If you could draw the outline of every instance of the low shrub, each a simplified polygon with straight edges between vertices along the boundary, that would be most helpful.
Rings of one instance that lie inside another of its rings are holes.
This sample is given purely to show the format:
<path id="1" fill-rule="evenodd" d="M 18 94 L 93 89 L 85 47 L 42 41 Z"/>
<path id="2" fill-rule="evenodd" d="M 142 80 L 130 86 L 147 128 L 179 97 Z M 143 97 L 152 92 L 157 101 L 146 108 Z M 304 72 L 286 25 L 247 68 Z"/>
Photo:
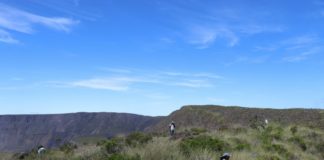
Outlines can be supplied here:
<path id="1" fill-rule="evenodd" d="M 283 145 L 277 144 L 270 144 L 272 145 L 264 146 L 265 150 L 272 152 L 275 152 L 284 157 L 286 158 L 284 159 L 294 159 L 294 155 L 287 150 Z"/>
<path id="2" fill-rule="evenodd" d="M 180 149 L 183 154 L 188 155 L 195 150 L 202 150 L 219 151 L 217 152 L 223 151 L 228 148 L 229 145 L 222 140 L 215 138 L 210 137 L 212 136 L 199 136 L 195 137 L 192 137 L 183 139 L 180 144 Z"/>
<path id="3" fill-rule="evenodd" d="M 278 156 L 274 155 L 260 155 L 262 156 L 258 156 L 257 159 L 258 160 L 281 160 Z"/>
<path id="4" fill-rule="evenodd" d="M 76 146 L 78 145 L 68 142 L 66 143 L 65 143 L 59 147 L 60 151 L 64 152 L 66 154 L 73 154 L 75 149 L 79 148 Z"/>
<path id="5" fill-rule="evenodd" d="M 237 138 L 233 138 L 231 139 L 234 143 L 233 149 L 236 150 L 240 151 L 245 150 L 249 150 L 251 149 L 251 145 L 245 140 Z"/>
<path id="6" fill-rule="evenodd" d="M 294 135 L 296 134 L 298 130 L 297 126 L 294 126 L 290 128 L 291 133 Z"/>
<path id="7" fill-rule="evenodd" d="M 302 138 L 298 136 L 294 136 L 290 138 L 289 137 L 289 141 L 294 143 L 298 145 L 303 151 L 306 151 L 307 150 L 307 146 L 303 139 L 304 138 Z"/>
<path id="8" fill-rule="evenodd" d="M 152 136 L 150 135 L 139 132 L 134 132 L 127 136 L 125 140 L 126 144 L 133 147 L 145 144 L 149 142 L 150 141 L 152 141 Z"/>
<path id="9" fill-rule="evenodd" d="M 106 159 L 111 160 L 141 160 L 140 156 L 139 155 L 131 156 L 124 154 L 113 154 L 108 158 Z"/>
<path id="10" fill-rule="evenodd" d="M 108 140 L 106 141 L 103 146 L 104 146 L 104 150 L 109 154 L 113 154 L 120 153 L 122 150 L 124 146 L 124 144 L 123 139 L 119 138 L 114 138 L 110 140 Z"/>
<path id="11" fill-rule="evenodd" d="M 204 128 L 191 128 L 191 133 L 194 135 L 198 135 L 206 132 L 208 131 Z"/>

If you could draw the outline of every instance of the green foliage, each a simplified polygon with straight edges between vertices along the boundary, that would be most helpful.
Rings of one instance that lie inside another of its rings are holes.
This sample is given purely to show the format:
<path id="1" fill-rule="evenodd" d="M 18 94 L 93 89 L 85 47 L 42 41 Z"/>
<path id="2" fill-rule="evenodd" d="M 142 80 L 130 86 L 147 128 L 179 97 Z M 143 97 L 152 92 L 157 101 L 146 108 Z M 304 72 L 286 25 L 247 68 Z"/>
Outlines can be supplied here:
<path id="1" fill-rule="evenodd" d="M 258 129 L 262 128 L 263 130 L 265 127 L 265 123 L 264 125 L 263 119 L 262 119 L 257 115 L 255 115 L 251 120 L 250 118 L 249 126 L 253 129 Z"/>
<path id="2" fill-rule="evenodd" d="M 167 137 L 163 137 L 162 134 L 153 136 L 142 133 L 134 133 L 124 137 L 114 138 L 107 140 L 102 138 L 95 141 L 91 138 L 91 141 L 81 141 L 76 144 L 88 143 L 75 147 L 71 144 L 67 143 L 58 149 L 50 149 L 44 154 L 38 155 L 36 149 L 24 154 L 15 154 L 13 158 L 3 158 L 0 153 L 0 158 L 8 160 L 16 160 L 22 155 L 24 160 L 205 160 L 218 159 L 219 155 L 227 151 L 232 155 L 231 160 L 240 160 L 242 159 L 251 160 L 324 160 L 324 131 L 299 126 L 296 132 L 292 131 L 294 127 L 285 127 L 275 124 L 271 124 L 262 129 L 255 130 L 248 128 L 243 131 L 236 132 L 234 127 L 228 129 L 223 131 L 211 132 L 206 132 L 206 130 L 198 128 L 189 129 L 178 132 L 179 137 L 174 140 Z"/>
<path id="3" fill-rule="evenodd" d="M 291 159 L 295 156 L 287 150 L 283 145 L 277 144 L 272 144 L 270 145 L 264 146 L 266 150 L 271 152 L 275 152 L 284 157 L 287 159 Z"/>
<path id="4" fill-rule="evenodd" d="M 265 130 L 262 131 L 260 135 L 260 139 L 262 140 L 263 144 L 267 146 L 271 144 L 273 140 L 281 140 L 283 135 L 283 128 L 282 128 L 279 126 L 271 126 L 271 125 L 267 127 L 266 126 Z"/>
<path id="5" fill-rule="evenodd" d="M 126 140 L 126 144 L 133 147 L 142 145 L 147 143 L 152 140 L 152 136 L 150 135 L 139 132 L 135 132 L 127 136 L 125 142 Z"/>
<path id="6" fill-rule="evenodd" d="M 317 150 L 321 155 L 324 160 L 324 141 L 321 141 L 320 143 L 315 146 Z"/>
<path id="7" fill-rule="evenodd" d="M 258 155 L 257 160 L 280 160 L 280 158 L 278 156 L 274 155 L 261 155 L 263 156 L 259 156 Z"/>
<path id="8" fill-rule="evenodd" d="M 245 150 L 250 150 L 251 148 L 251 146 L 246 140 L 237 138 L 233 138 L 231 139 L 234 143 L 233 149 L 236 150 L 240 151 Z"/>
<path id="9" fill-rule="evenodd" d="M 191 133 L 194 135 L 198 135 L 204 133 L 208 132 L 207 131 L 205 128 L 191 128 Z"/>
<path id="10" fill-rule="evenodd" d="M 291 133 L 294 135 L 297 133 L 298 129 L 298 127 L 296 126 L 294 126 L 290 128 Z"/>
<path id="11" fill-rule="evenodd" d="M 306 151 L 307 147 L 306 143 L 304 142 L 303 138 L 302 138 L 299 136 L 294 136 L 290 138 L 289 139 L 290 142 L 294 142 L 296 144 L 304 151 Z"/>
<path id="12" fill-rule="evenodd" d="M 77 149 L 77 145 L 75 144 L 74 144 L 67 142 L 68 143 L 64 143 L 61 147 L 60 145 L 59 149 L 66 154 L 73 154 L 74 150 Z"/>
<path id="13" fill-rule="evenodd" d="M 123 147 L 123 139 L 119 138 L 114 138 L 110 140 L 108 140 L 106 141 L 103 146 L 104 146 L 104 150 L 109 154 L 113 154 L 120 153 L 122 151 Z"/>
<path id="14" fill-rule="evenodd" d="M 211 136 L 207 136 L 203 135 L 205 136 L 190 137 L 182 140 L 180 144 L 180 148 L 183 154 L 188 155 L 195 150 L 201 150 L 218 151 L 223 151 L 228 148 L 228 144 L 221 140 L 217 138 L 212 138 Z"/>
<path id="15" fill-rule="evenodd" d="M 108 160 L 141 160 L 140 156 L 139 155 L 131 156 L 124 154 L 115 154 L 111 155 L 109 158 L 108 156 Z"/>

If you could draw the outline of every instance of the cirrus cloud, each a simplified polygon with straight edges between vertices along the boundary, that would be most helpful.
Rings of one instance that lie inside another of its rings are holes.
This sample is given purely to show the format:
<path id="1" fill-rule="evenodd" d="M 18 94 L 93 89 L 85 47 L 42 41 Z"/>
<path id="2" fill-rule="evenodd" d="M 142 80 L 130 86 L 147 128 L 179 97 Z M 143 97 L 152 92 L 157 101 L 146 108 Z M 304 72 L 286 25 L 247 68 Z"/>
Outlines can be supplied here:
<path id="1" fill-rule="evenodd" d="M 35 25 L 39 25 L 42 26 L 56 30 L 65 32 L 69 32 L 71 29 L 71 27 L 79 23 L 79 21 L 73 19 L 62 17 L 48 17 L 35 14 L 22 10 L 13 7 L 0 3 L 0 40 L 1 42 L 10 43 L 17 43 L 18 41 L 13 38 L 10 32 L 14 31 L 20 33 L 31 34 L 35 32 L 35 28 L 34 30 Z"/>

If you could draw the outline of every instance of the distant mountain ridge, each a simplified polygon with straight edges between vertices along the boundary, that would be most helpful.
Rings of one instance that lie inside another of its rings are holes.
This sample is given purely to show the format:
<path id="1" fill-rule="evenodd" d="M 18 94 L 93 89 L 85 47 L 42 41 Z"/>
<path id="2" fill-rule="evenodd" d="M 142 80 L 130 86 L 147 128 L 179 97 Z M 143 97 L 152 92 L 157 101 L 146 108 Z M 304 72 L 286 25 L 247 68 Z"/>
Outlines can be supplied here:
<path id="1" fill-rule="evenodd" d="M 41 115 L 8 115 L 0 116 L 0 152 L 8 151 L 9 152 L 16 152 L 27 151 L 39 145 L 43 145 L 47 147 L 53 147 L 58 146 L 67 141 L 80 137 L 98 136 L 103 137 L 110 137 L 122 134 L 127 134 L 136 131 L 140 131 L 166 133 L 168 125 L 172 120 L 176 122 L 177 129 L 182 128 L 201 127 L 199 128 L 216 129 L 237 125 L 244 126 L 249 126 L 251 122 L 256 119 L 261 120 L 267 119 L 271 122 L 280 123 L 286 125 L 301 125 L 324 129 L 324 110 L 320 109 L 271 109 L 249 108 L 226 106 L 207 105 L 197 106 L 185 106 L 167 116 L 155 117 L 124 113 L 77 113 L 63 114 Z"/>
<path id="2" fill-rule="evenodd" d="M 320 109 L 284 109 L 250 108 L 234 106 L 203 105 L 189 105 L 183 107 L 179 110 L 175 111 L 155 125 L 149 128 L 148 127 L 148 131 L 163 131 L 168 124 L 172 121 L 176 122 L 178 126 L 185 128 L 197 127 L 199 128 L 216 129 L 224 127 L 229 127 L 234 125 L 238 125 L 247 127 L 254 121 L 260 121 L 264 122 L 266 118 L 270 122 L 274 122 L 279 123 L 285 125 L 300 125 L 324 129 L 324 110 Z"/>
<path id="3" fill-rule="evenodd" d="M 19 152 L 28 150 L 37 146 L 38 145 L 43 145 L 47 147 L 54 147 L 59 145 L 74 138 L 85 136 L 98 136 L 111 137 L 120 134 L 127 134 L 136 131 L 142 131 L 149 126 L 156 124 L 160 118 L 123 113 L 71 113 L 69 114 L 34 115 L 8 115 L 0 116 L 0 151 Z"/>

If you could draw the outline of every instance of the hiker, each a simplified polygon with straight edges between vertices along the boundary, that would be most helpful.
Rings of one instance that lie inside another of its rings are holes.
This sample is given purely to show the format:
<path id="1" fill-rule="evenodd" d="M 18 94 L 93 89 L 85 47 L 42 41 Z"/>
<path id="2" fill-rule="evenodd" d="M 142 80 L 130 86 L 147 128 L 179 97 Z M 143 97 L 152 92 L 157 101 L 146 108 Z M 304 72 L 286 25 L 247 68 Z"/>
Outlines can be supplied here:
<path id="1" fill-rule="evenodd" d="M 228 153 L 224 153 L 220 158 L 220 160 L 229 160 L 230 158 L 230 154 Z"/>
<path id="2" fill-rule="evenodd" d="M 170 134 L 172 137 L 175 133 L 175 126 L 176 128 L 174 121 L 173 121 L 169 124 L 169 128 Z"/>
<path id="3" fill-rule="evenodd" d="M 46 151 L 47 150 L 43 147 L 45 146 L 40 145 L 42 146 L 39 146 L 37 151 L 38 155 L 40 155 Z"/>

